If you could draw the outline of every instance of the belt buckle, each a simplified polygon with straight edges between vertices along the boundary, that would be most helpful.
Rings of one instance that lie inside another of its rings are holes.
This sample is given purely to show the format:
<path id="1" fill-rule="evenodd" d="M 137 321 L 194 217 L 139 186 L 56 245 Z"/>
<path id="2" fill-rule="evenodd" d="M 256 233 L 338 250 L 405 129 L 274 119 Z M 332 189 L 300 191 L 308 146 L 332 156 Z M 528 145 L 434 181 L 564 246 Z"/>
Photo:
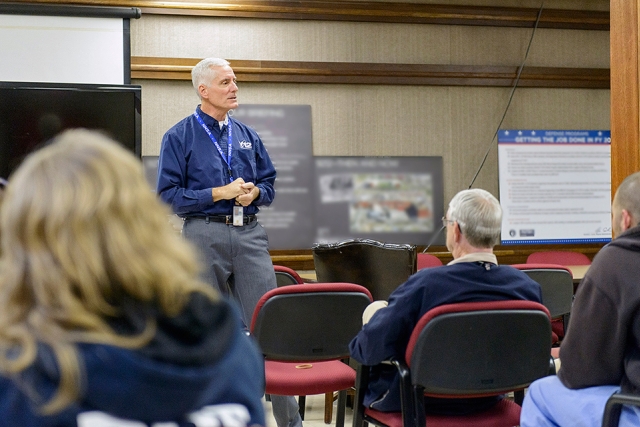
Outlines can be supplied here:
<path id="1" fill-rule="evenodd" d="M 233 223 L 233 217 L 230 215 L 226 215 L 225 218 L 225 224 L 228 225 L 232 225 Z"/>

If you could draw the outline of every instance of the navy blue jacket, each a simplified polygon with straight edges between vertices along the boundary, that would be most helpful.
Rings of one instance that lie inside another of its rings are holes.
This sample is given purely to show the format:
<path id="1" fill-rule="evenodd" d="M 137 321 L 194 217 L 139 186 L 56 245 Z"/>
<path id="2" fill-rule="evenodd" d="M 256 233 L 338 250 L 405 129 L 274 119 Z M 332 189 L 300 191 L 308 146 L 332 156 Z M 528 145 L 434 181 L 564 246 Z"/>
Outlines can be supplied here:
<path id="1" fill-rule="evenodd" d="M 462 262 L 456 264 L 419 270 L 389 296 L 389 306 L 377 311 L 350 344 L 351 356 L 363 365 L 373 366 L 393 357 L 402 361 L 411 334 L 418 321 L 427 311 L 438 306 L 449 303 L 507 300 L 529 300 L 541 303 L 541 290 L 539 285 L 522 272 L 510 267 L 481 262 Z M 367 405 L 382 411 L 400 411 L 399 379 L 394 367 L 376 367 L 370 371 L 370 383 L 363 402 Z M 429 399 L 427 410 L 438 412 L 438 402 L 447 407 L 446 399 Z M 457 412 L 457 408 L 445 408 L 442 413 Z M 467 402 L 460 401 L 460 407 L 469 406 Z"/>
<path id="2" fill-rule="evenodd" d="M 112 417 L 139 423 L 140 426 L 151 426 L 155 423 L 166 422 L 166 426 L 185 427 L 197 427 L 205 424 L 197 419 L 244 414 L 250 419 L 247 425 L 265 425 L 262 397 L 264 392 L 264 361 L 255 344 L 241 329 L 238 312 L 226 301 L 213 304 L 204 297 L 197 295 L 192 297 L 187 310 L 175 318 L 159 317 L 157 336 L 145 348 L 133 350 L 102 344 L 82 344 L 78 345 L 85 386 L 78 401 L 57 414 L 46 417 L 38 413 L 38 406 L 49 399 L 57 388 L 59 379 L 57 365 L 48 345 L 40 344 L 37 358 L 34 364 L 15 378 L 0 377 L 0 427 L 82 427 L 96 425 L 96 418 Z M 129 319 L 112 322 L 111 326 L 121 333 L 138 331 L 144 322 L 144 316 L 138 311 L 130 310 Z"/>
<path id="3" fill-rule="evenodd" d="M 163 137 L 159 160 L 157 190 L 162 200 L 171 205 L 175 213 L 180 216 L 200 216 L 216 214 L 229 215 L 233 213 L 234 200 L 221 200 L 214 203 L 212 197 L 212 188 L 226 185 L 230 183 L 227 164 L 205 131 L 194 116 L 190 115 L 169 129 Z M 275 195 L 274 185 L 276 176 L 276 171 L 261 140 L 255 131 L 242 123 L 229 117 L 229 126 L 233 126 L 232 133 L 233 143 L 231 164 L 233 179 L 242 178 L 246 182 L 253 182 L 260 190 L 259 196 L 248 206 L 244 208 L 244 214 L 254 214 L 258 212 L 258 206 L 267 206 L 271 204 Z M 224 126 L 221 132 L 217 121 L 203 112 L 198 105 L 197 112 L 208 127 L 225 154 L 228 142 L 228 127 Z"/>

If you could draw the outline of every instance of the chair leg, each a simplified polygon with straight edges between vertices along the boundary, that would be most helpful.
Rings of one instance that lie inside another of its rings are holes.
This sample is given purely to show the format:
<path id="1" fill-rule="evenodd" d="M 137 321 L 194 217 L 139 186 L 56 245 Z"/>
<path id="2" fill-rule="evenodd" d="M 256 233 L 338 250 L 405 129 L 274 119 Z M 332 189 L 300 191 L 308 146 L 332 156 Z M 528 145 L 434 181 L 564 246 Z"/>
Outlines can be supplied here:
<path id="1" fill-rule="evenodd" d="M 355 387 L 353 387 L 347 390 L 347 408 L 349 408 L 354 409 L 355 399 Z"/>
<path id="2" fill-rule="evenodd" d="M 514 402 L 520 406 L 522 406 L 524 399 L 525 393 L 524 389 L 520 389 L 522 390 L 515 390 L 514 393 Z"/>
<path id="3" fill-rule="evenodd" d="M 325 400 L 324 419 L 324 423 L 327 424 L 331 424 L 332 420 L 333 404 L 334 397 L 333 396 L 333 392 L 329 392 L 325 393 Z"/>
<path id="4" fill-rule="evenodd" d="M 358 364 L 356 366 L 356 381 L 353 416 L 353 427 L 367 427 L 368 423 L 364 421 L 364 392 L 367 388 L 369 373 L 369 368 Z"/>
<path id="5" fill-rule="evenodd" d="M 344 427 L 346 405 L 347 389 L 338 392 L 337 412 L 336 417 L 336 427 Z"/>
<path id="6" fill-rule="evenodd" d="M 300 415 L 302 420 L 304 420 L 305 408 L 306 400 L 306 396 L 299 396 L 298 402 L 299 410 Z"/>

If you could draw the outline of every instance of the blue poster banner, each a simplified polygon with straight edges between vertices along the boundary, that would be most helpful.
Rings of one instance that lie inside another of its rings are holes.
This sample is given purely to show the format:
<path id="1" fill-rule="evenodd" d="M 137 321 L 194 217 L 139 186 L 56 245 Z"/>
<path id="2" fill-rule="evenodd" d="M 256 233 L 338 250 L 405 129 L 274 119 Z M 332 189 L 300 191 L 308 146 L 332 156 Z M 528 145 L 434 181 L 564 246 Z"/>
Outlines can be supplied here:
<path id="1" fill-rule="evenodd" d="M 611 144 L 610 130 L 500 130 L 498 134 L 498 143 L 526 143 L 549 144 Z"/>

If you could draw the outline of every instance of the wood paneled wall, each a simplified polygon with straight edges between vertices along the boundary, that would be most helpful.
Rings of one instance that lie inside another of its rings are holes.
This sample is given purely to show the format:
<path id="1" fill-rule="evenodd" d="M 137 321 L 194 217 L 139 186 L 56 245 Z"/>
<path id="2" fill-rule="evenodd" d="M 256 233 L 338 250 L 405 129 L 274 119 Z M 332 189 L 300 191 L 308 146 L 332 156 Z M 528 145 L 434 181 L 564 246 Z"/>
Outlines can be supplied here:
<path id="1" fill-rule="evenodd" d="M 191 113 L 197 100 L 188 80 L 191 65 L 204 56 L 221 56 L 231 60 L 240 80 L 240 102 L 245 103 L 286 103 L 311 105 L 314 154 L 319 155 L 375 155 L 444 156 L 445 199 L 449 199 L 459 190 L 468 186 L 486 151 L 490 150 L 489 159 L 475 184 L 498 195 L 497 152 L 492 136 L 505 108 L 518 66 L 522 61 L 532 30 L 528 28 L 474 26 L 229 18 L 143 14 L 143 18 L 132 22 L 132 76 L 143 88 L 143 154 L 157 155 L 162 135 L 172 124 Z M 503 127 L 514 128 L 588 129 L 609 127 L 609 32 L 598 30 L 538 29 L 523 75 Z"/>
<path id="2" fill-rule="evenodd" d="M 487 149 L 490 156 L 475 184 L 498 195 L 497 152 L 492 136 L 506 105 L 515 73 L 524 56 L 541 0 L 516 0 L 312 1 L 231 0 L 221 3 L 205 0 L 167 2 L 156 0 L 14 0 L 26 3 L 99 5 L 142 8 L 142 18 L 131 22 L 133 82 L 143 86 L 143 155 L 158 155 L 161 136 L 171 125 L 192 112 L 197 100 L 189 81 L 190 65 L 207 55 L 230 58 L 240 80 L 240 100 L 244 103 L 311 104 L 314 153 L 318 155 L 377 155 L 444 156 L 445 200 L 468 185 Z M 609 59 L 609 5 L 607 0 L 547 0 L 524 72 L 502 128 L 609 129 L 610 122 Z M 506 247 L 497 249 L 502 262 L 521 262 L 533 247 Z M 310 252 L 306 249 L 285 254 L 274 252 L 274 262 L 287 261 L 277 257 L 290 256 L 294 267 L 309 269 Z M 593 256 L 599 245 L 574 247 Z M 445 248 L 432 248 L 446 261 Z M 638 121 L 636 117 L 635 141 L 637 146 Z"/>
<path id="3" fill-rule="evenodd" d="M 134 45 L 133 76 L 145 89 L 143 102 L 148 115 L 158 119 L 142 123 L 150 140 L 144 145 L 149 154 L 156 154 L 164 128 L 190 113 L 196 99 L 188 82 L 190 67 L 201 57 L 214 54 L 230 58 L 240 80 L 240 96 L 243 103 L 300 103 L 312 105 L 314 153 L 320 155 L 440 155 L 445 159 L 445 199 L 467 186 L 487 148 L 503 109 L 518 66 L 531 33 L 530 29 L 503 27 L 411 25 L 314 21 L 215 18 L 154 15 L 133 23 Z M 536 35 L 522 81 L 505 122 L 504 127 L 561 128 L 609 128 L 608 32 L 599 30 L 540 29 Z M 301 269 L 313 269 L 310 250 L 295 251 L 272 251 L 273 262 Z M 498 194 L 497 175 L 497 153 L 494 147 L 476 185 Z M 498 247 L 496 253 L 502 263 L 522 263 L 535 247 Z M 562 249 L 585 251 L 591 257 L 602 245 L 573 245 Z M 445 262 L 451 257 L 443 246 L 431 250 Z M 217 40 L 216 46 L 204 49 L 192 40 Z M 161 43 L 163 34 L 173 42 Z"/>

